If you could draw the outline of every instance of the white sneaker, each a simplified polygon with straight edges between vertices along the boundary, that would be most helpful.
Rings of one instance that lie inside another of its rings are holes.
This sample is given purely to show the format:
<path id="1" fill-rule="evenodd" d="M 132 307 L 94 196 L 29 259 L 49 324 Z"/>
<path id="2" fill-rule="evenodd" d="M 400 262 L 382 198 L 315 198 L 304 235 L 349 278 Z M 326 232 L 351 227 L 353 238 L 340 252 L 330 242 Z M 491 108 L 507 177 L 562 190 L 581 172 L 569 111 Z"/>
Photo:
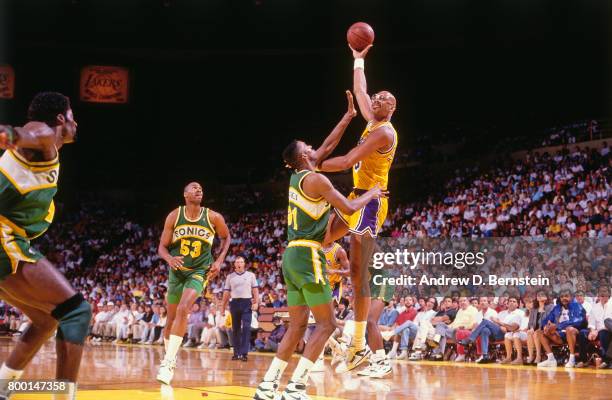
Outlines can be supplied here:
<path id="1" fill-rule="evenodd" d="M 463 354 L 459 354 L 461 355 L 457 355 L 457 356 L 454 361 L 454 362 L 458 362 L 458 363 L 466 361 L 465 360 L 465 355 Z"/>
<path id="2" fill-rule="evenodd" d="M 407 360 L 409 359 L 409 355 L 407 350 L 403 349 L 405 350 L 401 350 L 399 355 L 397 356 L 397 360 Z"/>
<path id="3" fill-rule="evenodd" d="M 397 351 L 393 350 L 387 354 L 387 359 L 391 360 L 396 359 L 398 355 L 397 356 Z"/>
<path id="4" fill-rule="evenodd" d="M 554 358 L 552 359 L 547 359 L 537 364 L 537 367 L 545 367 L 543 368 L 550 367 L 557 367 L 557 362 Z"/>
<path id="5" fill-rule="evenodd" d="M 318 358 L 316 362 L 314 364 L 311 370 L 311 372 L 325 372 L 325 369 L 324 358 L 320 357 L 322 358 Z"/>
<path id="6" fill-rule="evenodd" d="M 168 361 L 164 359 L 161 363 L 156 379 L 160 382 L 164 384 L 169 385 L 173 377 L 176 364 L 176 360 Z"/>
<path id="7" fill-rule="evenodd" d="M 286 387 L 281 396 L 281 400 L 310 400 L 310 398 L 306 392 L 306 386 L 303 384 L 290 381 L 289 382 Z"/>
<path id="8" fill-rule="evenodd" d="M 262 381 L 256 390 L 255 394 L 253 398 L 255 400 L 275 400 L 279 397 L 278 388 L 278 384 L 274 382 L 270 381 Z"/>
<path id="9" fill-rule="evenodd" d="M 389 330 L 391 331 L 385 331 L 381 332 L 381 335 L 385 341 L 388 341 L 395 335 L 393 330 Z"/>
<path id="10" fill-rule="evenodd" d="M 413 361 L 419 361 L 423 359 L 423 356 L 421 352 L 421 351 L 416 350 L 418 351 L 413 352 L 408 359 L 408 360 Z M 400 358 L 399 356 L 398 359 Z"/>
<path id="11" fill-rule="evenodd" d="M 371 362 L 368 367 L 357 373 L 360 376 L 364 376 L 374 378 L 382 378 L 392 372 L 392 369 L 388 361 L 383 360 L 378 362 Z"/>
<path id="12" fill-rule="evenodd" d="M 565 365 L 565 368 L 575 368 L 576 366 L 576 364 L 575 359 L 571 359 L 571 357 Z"/>
<path id="13" fill-rule="evenodd" d="M 368 360 L 372 354 L 369 347 L 367 346 L 358 351 L 354 346 L 350 346 L 347 351 L 346 356 L 346 362 L 339 365 L 336 369 L 336 373 L 343 373 L 352 370 L 356 368 Z"/>

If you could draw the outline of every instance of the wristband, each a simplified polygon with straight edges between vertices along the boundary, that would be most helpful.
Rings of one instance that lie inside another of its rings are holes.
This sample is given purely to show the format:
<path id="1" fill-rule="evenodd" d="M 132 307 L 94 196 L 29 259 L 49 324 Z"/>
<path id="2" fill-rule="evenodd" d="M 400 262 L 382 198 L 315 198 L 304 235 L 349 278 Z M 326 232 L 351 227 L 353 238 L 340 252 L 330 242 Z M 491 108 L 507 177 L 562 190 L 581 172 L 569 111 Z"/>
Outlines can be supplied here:
<path id="1" fill-rule="evenodd" d="M 364 64 L 364 59 L 362 58 L 356 58 L 354 61 L 354 69 L 359 69 L 357 68 L 365 69 Z"/>

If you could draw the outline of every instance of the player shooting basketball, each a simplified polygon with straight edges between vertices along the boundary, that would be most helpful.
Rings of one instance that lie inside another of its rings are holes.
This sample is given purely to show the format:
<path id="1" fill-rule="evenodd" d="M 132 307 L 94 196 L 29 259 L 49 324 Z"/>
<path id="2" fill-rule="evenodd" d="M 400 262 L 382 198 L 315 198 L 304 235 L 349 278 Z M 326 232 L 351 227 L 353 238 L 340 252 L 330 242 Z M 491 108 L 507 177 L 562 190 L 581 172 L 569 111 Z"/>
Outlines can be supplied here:
<path id="1" fill-rule="evenodd" d="M 392 292 L 369 284 L 368 264 L 373 252 L 376 238 L 387 215 L 388 205 L 388 198 L 375 198 L 359 211 L 352 215 L 347 215 L 336 209 L 336 216 L 331 219 L 325 243 L 330 243 L 342 237 L 349 231 L 351 232 L 350 249 L 350 274 L 355 296 L 355 335 L 348 351 L 346 368 L 351 371 L 370 357 L 371 351 L 366 345 L 365 334 L 367 325 L 370 345 L 375 351 L 369 370 L 376 369 L 371 376 L 380 376 L 388 374 L 391 370 L 385 355 L 380 334 L 377 325 L 378 318 L 384 307 L 384 297 L 392 296 Z M 352 167 L 354 188 L 348 199 L 355 198 L 378 184 L 382 190 L 387 190 L 389 171 L 396 151 L 398 136 L 390 121 L 396 107 L 396 99 L 389 91 L 379 92 L 370 97 L 367 92 L 367 86 L 364 68 L 364 59 L 372 45 L 358 52 L 352 48 L 354 59 L 354 91 L 361 114 L 368 121 L 357 145 L 345 155 L 323 161 L 319 166 L 319 170 L 326 172 L 342 171 Z"/>

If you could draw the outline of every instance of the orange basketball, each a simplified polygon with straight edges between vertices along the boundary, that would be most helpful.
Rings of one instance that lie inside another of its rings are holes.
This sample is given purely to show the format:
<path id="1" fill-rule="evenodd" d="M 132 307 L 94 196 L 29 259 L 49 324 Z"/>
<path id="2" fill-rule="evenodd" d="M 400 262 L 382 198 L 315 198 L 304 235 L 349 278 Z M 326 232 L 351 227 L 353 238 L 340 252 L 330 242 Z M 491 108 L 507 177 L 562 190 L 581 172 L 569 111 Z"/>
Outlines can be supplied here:
<path id="1" fill-rule="evenodd" d="M 360 51 L 369 45 L 373 43 L 375 35 L 372 27 L 368 24 L 364 22 L 356 22 L 348 29 L 347 34 L 347 40 L 350 46 L 355 50 Z"/>

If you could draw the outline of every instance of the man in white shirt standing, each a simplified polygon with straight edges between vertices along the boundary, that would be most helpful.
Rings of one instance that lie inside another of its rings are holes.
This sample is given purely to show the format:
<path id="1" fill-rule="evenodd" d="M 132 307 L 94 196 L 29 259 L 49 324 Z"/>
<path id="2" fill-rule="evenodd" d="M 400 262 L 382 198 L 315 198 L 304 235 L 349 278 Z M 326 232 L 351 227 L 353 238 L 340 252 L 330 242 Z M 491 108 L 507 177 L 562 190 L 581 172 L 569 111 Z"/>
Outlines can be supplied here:
<path id="1" fill-rule="evenodd" d="M 501 312 L 498 317 L 493 317 L 489 320 L 484 319 L 470 335 L 467 339 L 460 340 L 458 343 L 465 346 L 475 341 L 479 336 L 481 340 L 481 350 L 482 356 L 475 362 L 480 363 L 487 363 L 491 362 L 488 353 L 489 343 L 490 337 L 497 341 L 502 340 L 507 332 L 513 332 L 519 329 L 523 314 L 518 308 L 518 298 L 509 296 L 507 304 L 508 309 Z"/>
<path id="2" fill-rule="evenodd" d="M 225 310 L 228 301 L 231 296 L 230 306 L 230 310 L 232 318 L 232 330 L 234 355 L 231 359 L 238 360 L 247 361 L 247 354 L 249 353 L 252 315 L 252 310 L 257 310 L 259 297 L 257 280 L 254 274 L 249 271 L 245 271 L 245 261 L 243 257 L 237 257 L 234 263 L 235 271 L 227 276 L 225 284 L 221 310 Z"/>
<path id="3" fill-rule="evenodd" d="M 610 345 L 612 340 L 612 301 L 608 287 L 600 287 L 598 293 L 598 302 L 592 305 L 590 313 L 588 313 L 588 329 L 582 329 L 579 334 L 578 339 L 579 362 L 576 367 L 587 367 L 587 348 L 590 341 L 594 341 L 598 339 L 601 345 L 601 349 L 602 363 L 600 368 L 608 368 L 612 367 L 612 346 Z"/>

